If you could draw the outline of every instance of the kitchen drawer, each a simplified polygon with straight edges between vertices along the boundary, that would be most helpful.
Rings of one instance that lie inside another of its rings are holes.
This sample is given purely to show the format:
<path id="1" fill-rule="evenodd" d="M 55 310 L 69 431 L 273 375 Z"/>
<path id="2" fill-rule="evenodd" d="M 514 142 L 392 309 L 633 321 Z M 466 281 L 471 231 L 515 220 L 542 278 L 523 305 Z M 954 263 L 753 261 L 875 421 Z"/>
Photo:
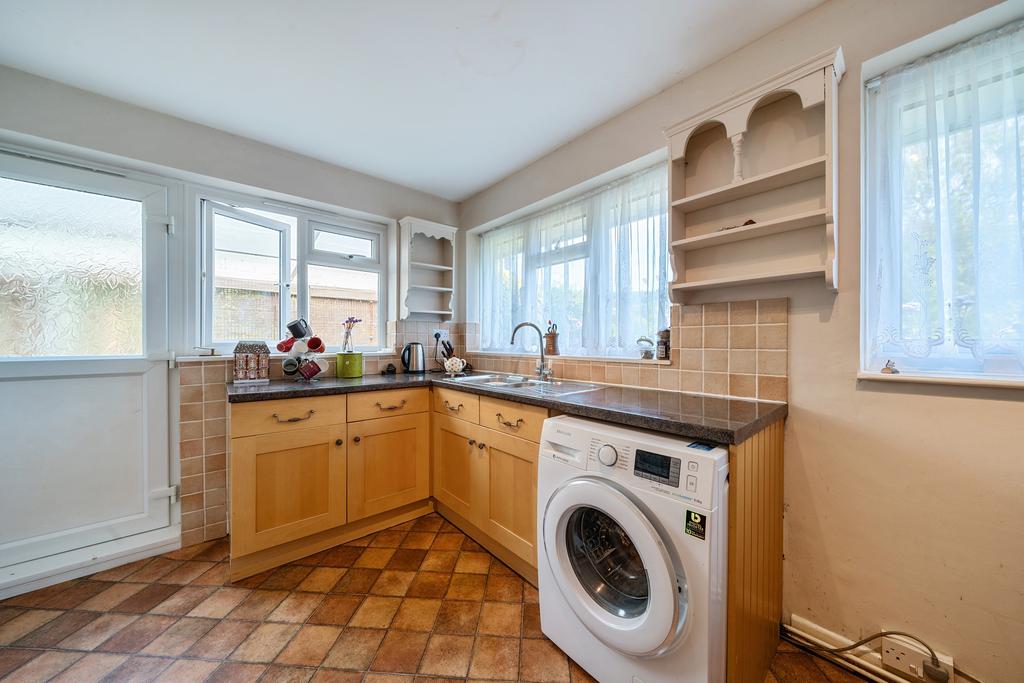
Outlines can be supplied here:
<path id="1" fill-rule="evenodd" d="M 479 424 L 492 429 L 517 437 L 539 443 L 543 423 L 549 412 L 543 408 L 482 396 L 479 400 Z"/>
<path id="2" fill-rule="evenodd" d="M 434 411 L 446 415 L 474 423 L 479 423 L 480 407 L 480 398 L 476 395 L 460 391 L 439 387 L 433 387 L 434 396 L 433 401 Z"/>
<path id="3" fill-rule="evenodd" d="M 396 389 L 348 394 L 348 421 L 352 422 L 383 417 L 388 417 L 430 411 L 429 389 L 425 387 L 406 389 Z"/>
<path id="4" fill-rule="evenodd" d="M 327 425 L 344 424 L 346 420 L 346 403 L 344 395 L 272 400 L 231 404 L 231 437 L 235 438 L 260 434 L 268 434 L 300 429 L 308 429 Z"/>

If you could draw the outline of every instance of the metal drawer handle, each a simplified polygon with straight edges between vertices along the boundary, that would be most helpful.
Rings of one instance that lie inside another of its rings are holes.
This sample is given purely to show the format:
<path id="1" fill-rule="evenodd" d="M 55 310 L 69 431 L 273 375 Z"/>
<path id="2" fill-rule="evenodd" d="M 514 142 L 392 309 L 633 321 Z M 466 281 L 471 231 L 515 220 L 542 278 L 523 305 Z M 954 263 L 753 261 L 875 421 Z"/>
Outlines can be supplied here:
<path id="1" fill-rule="evenodd" d="M 277 413 L 272 414 L 272 417 L 279 423 L 295 423 L 303 421 L 308 420 L 314 415 L 315 411 L 310 409 L 305 417 L 291 417 L 286 419 L 282 419 Z"/>
<path id="2" fill-rule="evenodd" d="M 486 448 L 486 444 L 483 442 L 479 442 L 477 445 L 478 449 L 482 450 Z"/>
<path id="3" fill-rule="evenodd" d="M 385 406 L 379 402 L 375 402 L 378 409 L 382 411 L 391 411 L 400 409 L 406 405 L 407 401 L 406 399 L 402 399 L 399 405 L 395 405 Z"/>
<path id="4" fill-rule="evenodd" d="M 361 441 L 361 437 L 357 436 L 356 435 L 353 439 L 353 442 L 356 443 L 360 443 Z"/>
<path id="5" fill-rule="evenodd" d="M 476 444 L 476 440 L 474 439 L 468 439 L 468 443 L 471 447 L 472 446 Z"/>
<path id="6" fill-rule="evenodd" d="M 513 430 L 517 430 L 524 421 L 524 418 L 517 418 L 514 423 L 503 418 L 502 414 L 500 412 L 496 414 L 497 421 L 502 425 L 508 428 Z"/>
<path id="7" fill-rule="evenodd" d="M 458 412 L 464 407 L 461 403 L 456 406 L 452 406 L 446 399 L 443 402 L 444 407 L 450 411 L 454 412 Z"/>

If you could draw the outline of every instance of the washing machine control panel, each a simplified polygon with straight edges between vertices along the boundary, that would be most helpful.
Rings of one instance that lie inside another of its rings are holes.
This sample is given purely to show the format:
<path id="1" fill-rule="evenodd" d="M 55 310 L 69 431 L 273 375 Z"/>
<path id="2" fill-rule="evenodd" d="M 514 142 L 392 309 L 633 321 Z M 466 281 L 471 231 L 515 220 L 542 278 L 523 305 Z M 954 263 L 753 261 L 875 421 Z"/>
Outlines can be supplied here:
<path id="1" fill-rule="evenodd" d="M 674 488 L 679 488 L 681 468 L 681 459 L 638 448 L 635 452 L 633 472 L 636 477 L 664 484 Z"/>

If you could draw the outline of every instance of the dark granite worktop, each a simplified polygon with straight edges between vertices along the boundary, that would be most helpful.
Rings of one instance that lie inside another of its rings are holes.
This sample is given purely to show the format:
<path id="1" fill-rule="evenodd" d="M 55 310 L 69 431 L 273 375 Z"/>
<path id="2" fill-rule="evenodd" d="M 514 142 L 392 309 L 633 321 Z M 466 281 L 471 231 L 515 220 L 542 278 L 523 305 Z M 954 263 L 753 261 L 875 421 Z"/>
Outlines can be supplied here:
<path id="1" fill-rule="evenodd" d="M 609 385 L 601 385 L 600 389 L 557 397 L 523 395 L 483 386 L 468 385 L 437 374 L 398 374 L 394 375 L 374 375 L 356 379 L 325 378 L 315 382 L 299 382 L 291 380 L 273 380 L 269 384 L 250 386 L 227 385 L 228 401 L 233 403 L 275 399 L 330 395 L 386 389 L 435 385 L 541 407 L 572 415 L 633 427 L 725 444 L 740 443 L 769 424 L 787 416 L 787 404 Z"/>

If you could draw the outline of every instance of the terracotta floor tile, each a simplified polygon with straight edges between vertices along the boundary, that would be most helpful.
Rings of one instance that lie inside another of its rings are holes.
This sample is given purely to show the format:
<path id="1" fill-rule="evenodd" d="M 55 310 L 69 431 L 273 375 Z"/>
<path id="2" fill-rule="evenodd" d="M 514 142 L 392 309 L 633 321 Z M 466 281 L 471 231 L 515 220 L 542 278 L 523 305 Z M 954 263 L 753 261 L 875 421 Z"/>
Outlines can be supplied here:
<path id="1" fill-rule="evenodd" d="M 177 661 L 168 668 L 157 678 L 155 683 L 199 683 L 206 680 L 213 671 L 219 667 L 220 663 L 190 659 L 186 659 Z"/>
<path id="2" fill-rule="evenodd" d="M 324 593 L 330 591 L 347 571 L 345 568 L 327 567 L 316 567 L 307 575 L 297 587 L 299 591 L 317 592 Z"/>
<path id="3" fill-rule="evenodd" d="M 362 678 L 363 683 L 413 683 L 415 679 L 412 675 L 396 673 L 369 672 Z M 439 679 L 429 679 L 436 682 Z M 454 683 L 462 683 L 462 681 L 458 681 Z"/>
<path id="4" fill-rule="evenodd" d="M 136 653 L 145 647 L 174 623 L 177 619 L 176 617 L 155 615 L 144 615 L 95 648 L 98 651 L 118 653 Z"/>
<path id="5" fill-rule="evenodd" d="M 159 557 L 175 560 L 191 560 L 197 555 L 203 552 L 214 545 L 215 541 L 208 541 L 165 553 Z"/>
<path id="6" fill-rule="evenodd" d="M 275 660 L 278 664 L 292 665 L 319 666 L 336 641 L 342 630 L 339 626 L 308 625 L 302 627 Z"/>
<path id="7" fill-rule="evenodd" d="M 0 606 L 0 625 L 25 612 L 26 608 L 14 607 Z"/>
<path id="8" fill-rule="evenodd" d="M 111 673 L 107 680 L 111 683 L 141 683 L 153 680 L 176 661 L 173 657 L 160 657 L 140 656 L 136 655 L 129 658 L 120 666 Z"/>
<path id="9" fill-rule="evenodd" d="M 140 613 L 148 612 L 179 590 L 179 586 L 163 584 L 151 584 L 146 586 L 140 591 L 129 597 L 114 607 L 113 611 L 121 612 Z"/>
<path id="10" fill-rule="evenodd" d="M 194 580 L 208 571 L 216 565 L 212 562 L 186 561 L 175 569 L 162 576 L 158 582 L 183 585 L 190 583 Z"/>
<path id="11" fill-rule="evenodd" d="M 331 590 L 332 593 L 362 594 L 367 593 L 380 575 L 381 569 L 352 568 L 345 573 Z"/>
<path id="12" fill-rule="evenodd" d="M 427 553 L 427 549 L 402 548 L 398 548 L 387 564 L 386 569 L 415 571 L 419 569 Z"/>
<path id="13" fill-rule="evenodd" d="M 481 603 L 474 601 L 454 601 L 446 600 L 442 602 L 434 628 L 436 632 L 452 634 L 470 635 L 476 633 L 481 611 Z"/>
<path id="14" fill-rule="evenodd" d="M 142 582 L 149 583 L 154 582 L 166 574 L 180 566 L 183 562 L 179 561 L 158 557 L 131 574 L 125 577 L 122 581 L 131 582 Z"/>
<path id="15" fill-rule="evenodd" d="M 392 596 L 404 596 L 407 592 L 409 587 L 416 575 L 416 572 L 408 571 L 384 570 L 380 575 L 370 590 L 370 594 Z"/>
<path id="16" fill-rule="evenodd" d="M 150 562 L 153 558 L 145 558 L 130 563 L 105 570 L 92 575 L 88 578 L 95 580 L 102 581 L 119 581 L 141 568 L 146 564 Z"/>
<path id="17" fill-rule="evenodd" d="M 308 623 L 343 626 L 347 624 L 363 600 L 363 596 L 351 595 L 328 595 L 310 616 Z"/>
<path id="18" fill-rule="evenodd" d="M 419 673 L 447 676 L 464 677 L 468 670 L 473 648 L 474 638 L 469 636 L 450 635 L 436 633 L 431 635 L 421 661 Z"/>
<path id="19" fill-rule="evenodd" d="M 573 683 L 599 683 L 592 676 L 575 662 L 571 659 L 569 660 L 570 670 L 570 678 Z"/>
<path id="20" fill-rule="evenodd" d="M 327 667 L 365 671 L 372 661 L 386 633 L 386 630 L 353 628 L 349 627 L 345 629 L 324 660 L 322 666 Z"/>
<path id="21" fill-rule="evenodd" d="M 479 637 L 476 641 L 469 671 L 469 678 L 507 680 L 515 681 L 518 677 L 520 640 L 516 638 Z"/>
<path id="22" fill-rule="evenodd" d="M 459 552 L 452 550 L 436 550 L 432 549 L 427 553 L 420 566 L 420 571 L 452 572 L 454 569 L 458 560 Z"/>
<path id="23" fill-rule="evenodd" d="M 824 659 L 817 657 L 812 657 L 813 662 L 825 675 L 830 683 L 860 683 L 863 679 L 846 670 L 839 667 Z"/>
<path id="24" fill-rule="evenodd" d="M 311 680 L 311 683 L 360 683 L 363 679 L 363 675 L 357 672 L 326 669 L 319 669 Z"/>
<path id="25" fill-rule="evenodd" d="M 428 639 L 428 634 L 402 631 L 390 630 L 385 637 L 371 665 L 369 670 L 380 672 L 403 673 L 414 674 L 418 667 Z"/>
<path id="26" fill-rule="evenodd" d="M 486 586 L 485 599 L 490 601 L 503 602 L 521 602 L 523 595 L 523 580 L 516 576 L 505 576 L 491 573 L 488 577 Z"/>
<path id="27" fill-rule="evenodd" d="M 491 561 L 491 557 L 489 553 L 483 552 L 470 552 L 462 551 L 459 554 L 454 571 L 460 573 L 468 573 L 487 574 Z"/>
<path id="28" fill-rule="evenodd" d="M 325 595 L 317 593 L 292 593 L 267 617 L 267 621 L 279 621 L 295 623 L 304 623 L 323 600 Z"/>
<path id="29" fill-rule="evenodd" d="M 37 683 L 41 681 L 46 681 L 55 676 L 83 657 L 83 653 L 78 653 L 55 651 L 44 651 L 36 657 L 12 672 L 4 679 L 4 683 Z"/>
<path id="30" fill-rule="evenodd" d="M 520 576 L 505 564 L 496 558 L 493 558 L 490 566 L 489 573 L 493 575 L 510 576 L 518 578 Z"/>
<path id="31" fill-rule="evenodd" d="M 539 604 L 524 604 L 523 609 L 523 624 L 522 637 L 527 638 L 540 638 L 544 636 L 541 630 Z"/>
<path id="32" fill-rule="evenodd" d="M 196 617 L 223 618 L 240 604 L 252 591 L 246 589 L 221 587 L 189 612 L 188 616 Z"/>
<path id="33" fill-rule="evenodd" d="M 174 657 L 181 656 L 201 638 L 209 632 L 218 622 L 212 619 L 195 618 L 185 617 L 176 622 L 141 650 L 142 654 L 147 654 Z"/>
<path id="34" fill-rule="evenodd" d="M 426 531 L 412 531 L 407 534 L 400 545 L 401 548 L 412 549 L 420 549 L 425 550 L 430 548 L 435 540 L 436 534 Z"/>
<path id="35" fill-rule="evenodd" d="M 108 611 L 145 588 L 146 584 L 115 583 L 96 595 L 80 604 L 77 608 L 81 610 L 101 611 Z"/>
<path id="36" fill-rule="evenodd" d="M 568 662 L 568 658 L 550 641 L 543 639 L 523 639 L 521 643 L 520 672 L 520 680 L 539 683 L 569 683 L 570 679 Z"/>
<path id="37" fill-rule="evenodd" d="M 472 600 L 479 601 L 483 599 L 485 593 L 486 579 L 486 575 L 474 574 L 453 574 L 451 580 L 448 590 L 446 594 L 446 599 L 459 600 Z"/>
<path id="38" fill-rule="evenodd" d="M 486 552 L 486 549 L 468 536 L 465 537 L 461 550 L 469 552 Z"/>
<path id="39" fill-rule="evenodd" d="M 299 631 L 299 626 L 295 624 L 273 623 L 264 623 L 259 625 L 235 650 L 228 658 L 234 661 L 259 662 L 272 662 L 292 638 Z"/>
<path id="40" fill-rule="evenodd" d="M 430 549 L 439 550 L 460 550 L 466 535 L 460 533 L 438 533 L 434 539 Z"/>
<path id="41" fill-rule="evenodd" d="M 537 589 L 531 585 L 524 582 L 524 590 L 523 601 L 526 603 L 539 603 L 539 597 Z"/>
<path id="42" fill-rule="evenodd" d="M 257 589 L 253 591 L 234 609 L 228 615 L 229 619 L 263 621 L 289 595 L 288 591 L 273 591 Z"/>
<path id="43" fill-rule="evenodd" d="M 369 596 L 361 604 L 349 622 L 352 627 L 388 629 L 403 600 L 396 597 L 387 597 Z"/>
<path id="44" fill-rule="evenodd" d="M 209 548 L 191 558 L 194 560 L 219 562 L 228 559 L 230 546 L 226 539 L 219 539 L 212 544 Z"/>
<path id="45" fill-rule="evenodd" d="M 224 659 L 256 629 L 258 623 L 224 620 L 219 622 L 208 632 L 186 651 L 185 656 L 207 659 Z"/>
<path id="46" fill-rule="evenodd" d="M 384 548 L 371 547 L 364 550 L 353 566 L 361 568 L 383 569 L 391 559 L 395 552 L 395 548 L 384 547 Z"/>
<path id="47" fill-rule="evenodd" d="M 213 586 L 184 586 L 165 600 L 151 609 L 149 613 L 171 615 L 182 615 L 186 614 L 212 595 L 215 590 Z"/>
<path id="48" fill-rule="evenodd" d="M 306 683 L 315 674 L 316 670 L 312 668 L 298 667 L 278 665 L 270 665 L 260 680 L 260 683 Z"/>
<path id="49" fill-rule="evenodd" d="M 415 598 L 406 598 L 402 603 L 392 623 L 392 628 L 413 631 L 431 631 L 441 606 L 441 600 L 437 599 Z"/>
<path id="50" fill-rule="evenodd" d="M 62 614 L 33 630 L 13 643 L 17 647 L 52 648 L 68 636 L 78 631 L 96 619 L 99 615 L 92 612 L 70 611 Z"/>
<path id="51" fill-rule="evenodd" d="M 298 565 L 288 565 L 275 569 L 271 574 L 260 586 L 261 589 L 268 590 L 293 590 L 311 573 L 312 568 L 308 566 Z"/>
<path id="52" fill-rule="evenodd" d="M 232 662 L 226 662 L 222 664 L 206 679 L 206 683 L 250 683 L 257 680 L 268 667 L 263 664 Z"/>
<path id="53" fill-rule="evenodd" d="M 412 531 L 431 531 L 435 532 L 441 528 L 444 520 L 438 515 L 434 514 L 430 514 L 416 519 L 412 526 Z"/>
<path id="54" fill-rule="evenodd" d="M 439 598 L 444 596 L 447 592 L 452 575 L 447 573 L 420 571 L 413 580 L 406 594 L 409 597 Z"/>
<path id="55" fill-rule="evenodd" d="M 771 672 L 781 681 L 786 681 L 794 683 L 829 683 L 829 679 L 815 664 L 811 656 L 801 651 L 795 652 L 780 652 L 776 654 L 771 663 Z"/>
<path id="56" fill-rule="evenodd" d="M 351 567 L 362 553 L 362 549 L 357 547 L 345 546 L 340 546 L 327 551 L 320 563 L 322 566 L 345 567 Z"/>
<path id="57" fill-rule="evenodd" d="M 124 655 L 101 653 L 91 653 L 78 660 L 56 677 L 50 680 L 54 683 L 93 683 L 102 679 L 108 674 L 122 665 L 129 658 Z"/>
<path id="58" fill-rule="evenodd" d="M 481 634 L 513 637 L 520 638 L 522 619 L 522 605 L 518 603 L 484 602 L 481 614 L 479 630 Z"/>
<path id="59" fill-rule="evenodd" d="M 293 561 L 289 564 L 298 565 L 318 566 L 329 552 L 328 550 L 324 550 Z"/>
<path id="60" fill-rule="evenodd" d="M 64 590 L 72 588 L 81 579 L 75 579 L 61 584 L 56 584 L 19 595 L 13 596 L 2 601 L 0 603 L 6 606 L 16 606 L 33 608 L 37 608 L 44 602 L 59 594 Z"/>
<path id="61" fill-rule="evenodd" d="M 79 650 L 92 650 L 140 618 L 136 615 L 112 614 L 102 614 L 95 620 L 75 633 L 70 635 L 57 645 L 61 648 Z"/>
<path id="62" fill-rule="evenodd" d="M 60 616 L 63 612 L 56 610 L 41 610 L 31 609 L 0 625 L 0 646 L 13 643 Z"/>
<path id="63" fill-rule="evenodd" d="M 379 532 L 370 543 L 370 547 L 393 548 L 398 548 L 406 537 L 406 532 L 397 530 L 390 529 Z"/>
<path id="64" fill-rule="evenodd" d="M 221 586 L 227 584 L 229 580 L 229 567 L 227 563 L 221 563 L 215 565 L 191 582 L 192 585 Z"/>
<path id="65" fill-rule="evenodd" d="M 273 572 L 273 570 L 269 570 L 237 581 L 230 582 L 226 584 L 236 588 L 254 589 L 259 588 L 263 582 L 269 578 Z"/>
<path id="66" fill-rule="evenodd" d="M 38 651 L 18 648 L 0 648 L 0 678 L 23 665 L 40 654 Z"/>
<path id="67" fill-rule="evenodd" d="M 111 582 L 104 582 L 85 579 L 77 582 L 67 590 L 59 593 L 42 602 L 38 607 L 46 609 L 70 609 L 75 608 L 88 599 L 100 593 L 111 586 Z"/>

